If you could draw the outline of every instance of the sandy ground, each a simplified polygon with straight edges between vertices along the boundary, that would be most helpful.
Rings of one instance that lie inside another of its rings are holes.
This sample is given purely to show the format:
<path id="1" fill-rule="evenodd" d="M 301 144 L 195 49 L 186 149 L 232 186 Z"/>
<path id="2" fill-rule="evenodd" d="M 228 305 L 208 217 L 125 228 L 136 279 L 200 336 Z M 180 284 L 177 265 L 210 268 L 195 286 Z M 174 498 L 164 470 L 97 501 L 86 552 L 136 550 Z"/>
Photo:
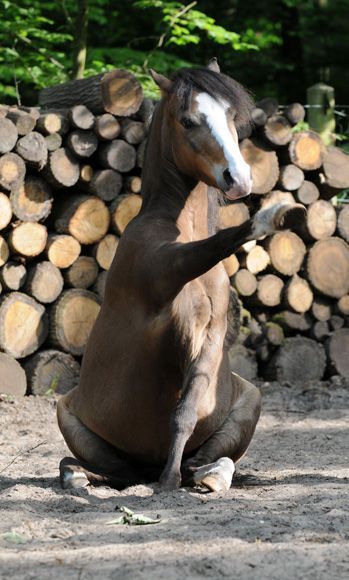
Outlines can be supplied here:
<path id="1" fill-rule="evenodd" d="M 30 397 L 15 401 L 1 400 L 0 406 L 0 577 L 20 579 L 158 579 L 235 578 L 264 580 L 291 578 L 336 580 L 349 577 L 348 411 L 349 405 L 349 385 L 331 383 L 299 389 L 269 384 L 263 386 L 264 410 L 252 446 L 240 464 L 231 490 L 225 494 L 203 494 L 186 488 L 170 493 L 154 493 L 153 486 L 136 486 L 120 492 L 106 488 L 89 488 L 72 492 L 61 490 L 57 479 L 59 459 L 67 453 L 55 421 L 55 400 Z M 161 515 L 161 524 L 144 526 L 113 526 L 105 524 L 116 516 L 115 508 L 123 505 L 149 516 Z M 18 544 L 5 537 L 7 532 L 17 532 L 24 543 Z"/>

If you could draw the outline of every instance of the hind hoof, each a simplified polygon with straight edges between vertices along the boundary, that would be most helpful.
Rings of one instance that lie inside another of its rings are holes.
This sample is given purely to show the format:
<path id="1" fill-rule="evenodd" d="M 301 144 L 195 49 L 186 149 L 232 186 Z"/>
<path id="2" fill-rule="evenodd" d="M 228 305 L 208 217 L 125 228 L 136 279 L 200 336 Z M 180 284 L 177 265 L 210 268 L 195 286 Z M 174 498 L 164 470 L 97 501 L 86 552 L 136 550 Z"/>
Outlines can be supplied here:
<path id="1" fill-rule="evenodd" d="M 213 463 L 201 467 L 196 470 L 193 476 L 193 480 L 195 484 L 204 487 L 209 491 L 213 492 L 224 491 L 228 491 L 230 488 L 235 468 L 234 462 L 228 457 L 224 457 Z"/>
<path id="2" fill-rule="evenodd" d="M 76 465 L 74 460 L 70 460 L 66 458 L 61 461 L 60 466 L 60 482 L 63 489 L 75 489 L 87 487 L 89 485 L 89 481 L 86 474 L 81 466 L 76 461 Z"/>

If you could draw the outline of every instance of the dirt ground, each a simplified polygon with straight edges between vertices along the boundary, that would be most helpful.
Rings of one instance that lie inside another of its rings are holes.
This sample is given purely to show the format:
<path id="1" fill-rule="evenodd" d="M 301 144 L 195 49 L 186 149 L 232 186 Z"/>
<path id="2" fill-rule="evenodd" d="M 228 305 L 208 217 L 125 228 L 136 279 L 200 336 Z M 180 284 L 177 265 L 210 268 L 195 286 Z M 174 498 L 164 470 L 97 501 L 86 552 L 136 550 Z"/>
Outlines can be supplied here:
<path id="1" fill-rule="evenodd" d="M 63 492 L 57 479 L 59 461 L 67 452 L 55 420 L 55 400 L 31 397 L 0 401 L 0 578 L 69 580 L 106 579 L 160 579 L 235 578 L 265 580 L 291 578 L 336 580 L 349 577 L 349 540 L 348 434 L 349 384 L 338 382 L 299 388 L 269 384 L 262 385 L 264 400 L 263 413 L 250 449 L 239 465 L 232 487 L 227 494 L 204 494 L 194 490 L 184 489 L 169 493 L 156 493 L 156 486 L 136 486 L 120 492 L 106 488 L 90 488 Z M 160 514 L 162 523 L 144 526 L 105 525 L 117 516 L 116 507 L 124 506 L 152 517 Z M 20 539 L 23 543 L 14 543 L 13 538 Z"/>

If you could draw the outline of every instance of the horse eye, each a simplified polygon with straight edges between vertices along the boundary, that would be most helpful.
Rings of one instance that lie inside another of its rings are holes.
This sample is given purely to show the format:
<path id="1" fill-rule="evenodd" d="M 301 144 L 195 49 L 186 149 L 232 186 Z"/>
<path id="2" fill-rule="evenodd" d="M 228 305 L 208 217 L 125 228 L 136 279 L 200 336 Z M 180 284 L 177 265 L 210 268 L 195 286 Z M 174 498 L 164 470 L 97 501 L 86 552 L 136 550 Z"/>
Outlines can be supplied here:
<path id="1" fill-rule="evenodd" d="M 181 119 L 181 123 L 184 128 L 186 129 L 190 129 L 196 126 L 196 125 L 190 118 L 186 117 L 185 117 Z"/>

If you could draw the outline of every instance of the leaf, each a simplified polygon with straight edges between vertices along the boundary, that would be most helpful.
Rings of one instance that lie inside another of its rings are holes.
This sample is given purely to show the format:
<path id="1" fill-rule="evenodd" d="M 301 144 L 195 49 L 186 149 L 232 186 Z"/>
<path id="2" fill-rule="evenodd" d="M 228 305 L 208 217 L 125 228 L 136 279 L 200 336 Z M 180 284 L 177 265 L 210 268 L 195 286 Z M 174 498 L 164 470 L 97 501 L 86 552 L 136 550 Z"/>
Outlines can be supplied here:
<path id="1" fill-rule="evenodd" d="M 106 523 L 106 525 L 146 525 L 160 523 L 161 518 L 151 518 L 142 514 L 135 513 L 131 510 L 125 506 L 119 507 L 119 511 L 123 512 L 125 514 L 117 518 Z"/>
<path id="2" fill-rule="evenodd" d="M 18 533 L 19 532 L 11 531 L 9 532 L 4 532 L 2 536 L 4 540 L 17 544 L 23 544 L 27 543 L 28 540 L 23 535 Z"/>

